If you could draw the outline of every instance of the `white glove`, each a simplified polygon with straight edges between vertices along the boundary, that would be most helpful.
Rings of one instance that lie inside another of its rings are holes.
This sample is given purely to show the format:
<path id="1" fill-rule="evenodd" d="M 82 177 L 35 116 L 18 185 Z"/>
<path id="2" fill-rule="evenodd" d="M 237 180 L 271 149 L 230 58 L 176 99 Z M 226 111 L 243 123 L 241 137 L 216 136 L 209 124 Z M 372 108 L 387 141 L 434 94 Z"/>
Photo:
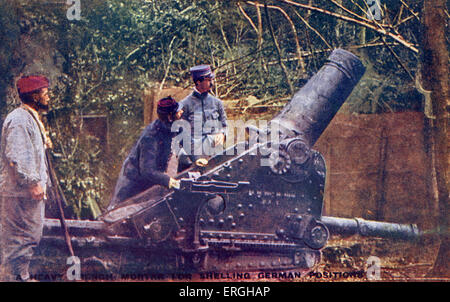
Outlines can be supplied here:
<path id="1" fill-rule="evenodd" d="M 198 166 L 202 167 L 206 167 L 204 166 L 208 165 L 208 160 L 204 158 L 199 158 L 201 159 L 196 160 L 195 164 Z"/>
<path id="2" fill-rule="evenodd" d="M 168 188 L 169 186 L 169 189 L 175 188 L 176 189 L 180 189 L 180 181 L 176 179 L 172 178 L 170 178 Z"/>

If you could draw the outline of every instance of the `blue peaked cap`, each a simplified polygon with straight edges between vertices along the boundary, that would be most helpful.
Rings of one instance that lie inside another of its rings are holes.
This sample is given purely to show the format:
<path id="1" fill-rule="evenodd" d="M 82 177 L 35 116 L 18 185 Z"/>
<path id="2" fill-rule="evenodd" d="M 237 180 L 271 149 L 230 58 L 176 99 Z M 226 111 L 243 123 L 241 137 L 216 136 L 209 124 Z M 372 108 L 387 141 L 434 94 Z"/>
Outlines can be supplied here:
<path id="1" fill-rule="evenodd" d="M 211 69 L 212 68 L 208 65 L 199 65 L 191 68 L 190 71 L 192 77 L 195 82 L 197 79 L 205 77 L 214 78 L 215 76 Z"/>

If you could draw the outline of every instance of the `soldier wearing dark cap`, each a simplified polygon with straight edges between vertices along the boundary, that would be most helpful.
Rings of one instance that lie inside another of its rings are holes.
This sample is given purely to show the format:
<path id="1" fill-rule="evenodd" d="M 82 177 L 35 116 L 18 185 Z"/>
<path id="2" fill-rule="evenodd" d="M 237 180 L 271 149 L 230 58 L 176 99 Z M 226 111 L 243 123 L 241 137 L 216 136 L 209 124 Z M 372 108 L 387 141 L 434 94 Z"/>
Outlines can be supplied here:
<path id="1" fill-rule="evenodd" d="M 178 110 L 179 105 L 173 98 L 169 96 L 158 101 L 157 110 L 158 118 L 145 128 L 138 140 L 131 150 L 124 162 L 116 185 L 114 195 L 107 210 L 112 210 L 115 206 L 132 197 L 150 188 L 155 185 L 159 185 L 171 188 L 179 188 L 179 181 L 169 176 L 165 173 L 167 169 L 171 154 L 171 148 L 172 138 L 177 134 L 171 131 L 171 126 L 174 121 L 180 118 L 182 111 Z"/>
<path id="2" fill-rule="evenodd" d="M 227 127 L 227 118 L 222 101 L 211 94 L 211 89 L 213 85 L 214 75 L 209 65 L 201 65 L 190 68 L 190 72 L 195 86 L 192 93 L 180 102 L 183 110 L 182 118 L 188 121 L 191 126 L 191 144 L 190 148 L 182 148 L 179 157 L 179 172 L 187 167 L 193 162 L 200 166 L 207 166 L 209 156 L 214 155 L 208 150 L 214 150 L 214 147 L 223 146 Z M 185 153 L 186 149 L 190 150 L 190 154 Z"/>
<path id="3" fill-rule="evenodd" d="M 1 278 L 10 281 L 20 280 L 25 281 L 29 279 L 29 266 L 32 255 L 42 236 L 45 205 L 46 191 L 50 184 L 45 152 L 45 148 L 51 148 L 51 143 L 40 117 L 39 113 L 48 110 L 49 104 L 48 88 L 49 84 L 48 79 L 42 76 L 29 76 L 20 78 L 16 84 L 22 105 L 9 113 L 3 123 L 0 154 L 0 247 L 2 263 Z"/>

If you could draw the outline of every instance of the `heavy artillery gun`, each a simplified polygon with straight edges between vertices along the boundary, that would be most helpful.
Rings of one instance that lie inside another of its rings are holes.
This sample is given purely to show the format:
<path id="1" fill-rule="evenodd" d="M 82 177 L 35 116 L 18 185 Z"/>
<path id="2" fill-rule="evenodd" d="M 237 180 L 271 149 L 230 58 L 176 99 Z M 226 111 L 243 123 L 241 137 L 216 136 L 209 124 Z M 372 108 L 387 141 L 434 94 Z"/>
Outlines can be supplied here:
<path id="1" fill-rule="evenodd" d="M 325 161 L 320 153 L 312 149 L 315 143 L 363 75 L 365 70 L 360 60 L 354 54 L 338 49 L 331 53 L 326 63 L 294 96 L 284 109 L 263 129 L 248 127 L 248 134 L 257 139 L 239 143 L 212 158 L 207 167 L 193 167 L 179 174 L 177 178 L 181 180 L 181 188 L 177 190 L 168 190 L 161 187 L 154 187 L 132 198 L 106 213 L 97 221 L 67 220 L 76 254 L 93 254 L 114 270 L 119 271 L 124 268 L 116 265 L 119 253 L 129 258 L 130 263 L 147 263 L 151 259 L 160 265 L 147 267 L 161 271 L 240 271 L 297 269 L 306 272 L 312 269 L 321 260 L 321 249 L 326 246 L 330 234 L 350 234 L 407 239 L 415 238 L 420 234 L 416 226 L 366 220 L 359 218 L 352 219 L 322 216 L 326 171 Z M 42 244 L 63 244 L 59 220 L 47 219 Z"/>

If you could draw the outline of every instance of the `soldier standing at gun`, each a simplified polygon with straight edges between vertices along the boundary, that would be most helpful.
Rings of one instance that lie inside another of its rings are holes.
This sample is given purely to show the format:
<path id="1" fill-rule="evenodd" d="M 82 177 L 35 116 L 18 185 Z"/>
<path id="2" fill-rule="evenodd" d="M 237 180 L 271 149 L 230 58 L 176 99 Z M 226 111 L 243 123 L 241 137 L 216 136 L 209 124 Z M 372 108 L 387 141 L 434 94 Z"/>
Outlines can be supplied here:
<path id="1" fill-rule="evenodd" d="M 49 105 L 48 87 L 49 83 L 47 78 L 40 76 L 30 76 L 19 79 L 16 85 L 22 104 L 8 115 L 3 124 L 0 155 L 0 218 L 1 224 L 0 245 L 2 264 L 2 277 L 7 281 L 29 281 L 29 265 L 33 254 L 42 236 L 45 206 L 44 201 L 49 183 L 49 174 L 45 152 L 46 148 L 51 148 L 51 143 L 38 113 L 48 111 Z"/>
<path id="2" fill-rule="evenodd" d="M 190 148 L 183 147 L 179 153 L 179 166 L 178 170 L 181 171 L 189 167 L 193 162 L 199 166 L 205 166 L 209 163 L 207 157 L 211 155 L 214 147 L 223 146 L 226 133 L 227 119 L 223 104 L 221 100 L 211 95 L 210 91 L 213 86 L 214 74 L 209 65 L 201 65 L 190 68 L 190 72 L 195 86 L 192 93 L 180 102 L 183 110 L 182 118 L 190 123 L 191 129 L 191 144 Z M 186 153 L 186 148 L 190 151 Z"/>
<path id="3" fill-rule="evenodd" d="M 158 100 L 157 111 L 158 119 L 146 127 L 124 162 L 116 185 L 114 194 L 110 204 L 107 210 L 112 210 L 116 205 L 146 190 L 155 185 L 161 185 L 169 188 L 179 188 L 179 180 L 172 178 L 165 173 L 170 159 L 172 139 L 176 133 L 171 132 L 171 126 L 174 121 L 179 119 L 183 111 L 178 111 L 179 105 L 171 96 Z"/>

